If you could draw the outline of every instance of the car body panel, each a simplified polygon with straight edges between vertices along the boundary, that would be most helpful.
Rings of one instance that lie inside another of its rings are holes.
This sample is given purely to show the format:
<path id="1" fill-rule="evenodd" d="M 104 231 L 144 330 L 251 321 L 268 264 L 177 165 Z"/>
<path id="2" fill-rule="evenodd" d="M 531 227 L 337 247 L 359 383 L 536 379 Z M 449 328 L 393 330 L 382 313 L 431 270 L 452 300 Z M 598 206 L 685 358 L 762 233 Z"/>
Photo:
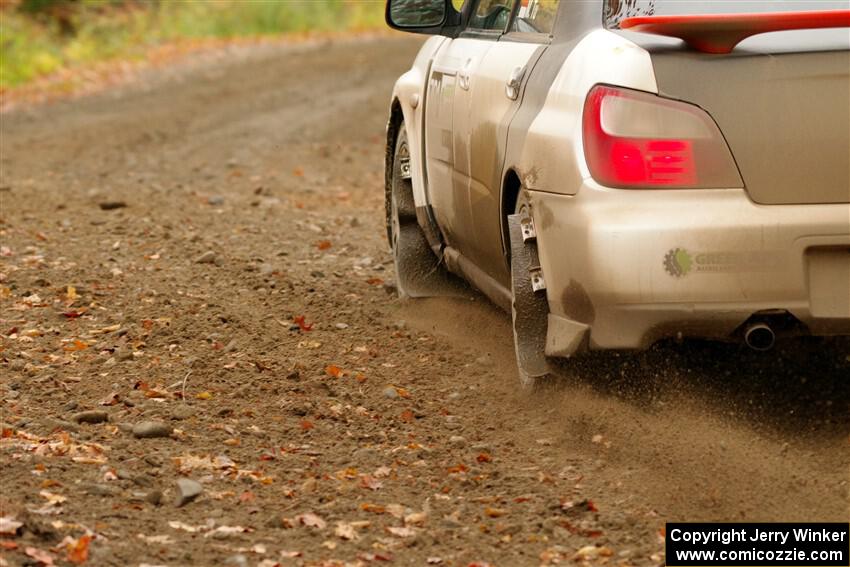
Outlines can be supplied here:
<path id="1" fill-rule="evenodd" d="M 547 292 L 551 313 L 591 326 L 590 343 L 591 348 L 644 348 L 662 336 L 727 337 L 755 312 L 785 309 L 818 334 L 850 334 L 850 279 L 834 279 L 832 286 L 827 285 L 831 275 L 839 276 L 850 267 L 850 206 L 842 204 L 771 206 L 755 204 L 740 189 L 649 191 L 607 189 L 588 179 L 575 196 L 530 191 L 535 217 L 541 266 L 547 279 Z"/>

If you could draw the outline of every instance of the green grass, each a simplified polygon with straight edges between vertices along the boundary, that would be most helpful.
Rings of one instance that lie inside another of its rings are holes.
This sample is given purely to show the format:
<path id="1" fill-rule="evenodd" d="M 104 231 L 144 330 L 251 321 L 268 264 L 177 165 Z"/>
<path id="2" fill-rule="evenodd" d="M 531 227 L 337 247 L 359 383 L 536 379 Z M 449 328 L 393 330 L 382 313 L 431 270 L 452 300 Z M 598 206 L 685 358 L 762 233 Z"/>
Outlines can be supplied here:
<path id="1" fill-rule="evenodd" d="M 158 45 L 184 40 L 274 37 L 282 34 L 380 28 L 383 24 L 383 0 L 137 0 L 131 3 L 117 0 L 84 0 L 73 12 L 74 34 L 62 35 L 56 22 L 9 8 L 0 11 L 0 88 L 8 88 L 24 84 L 38 77 L 66 68 L 75 67 L 112 59 L 142 59 L 149 49 Z"/>

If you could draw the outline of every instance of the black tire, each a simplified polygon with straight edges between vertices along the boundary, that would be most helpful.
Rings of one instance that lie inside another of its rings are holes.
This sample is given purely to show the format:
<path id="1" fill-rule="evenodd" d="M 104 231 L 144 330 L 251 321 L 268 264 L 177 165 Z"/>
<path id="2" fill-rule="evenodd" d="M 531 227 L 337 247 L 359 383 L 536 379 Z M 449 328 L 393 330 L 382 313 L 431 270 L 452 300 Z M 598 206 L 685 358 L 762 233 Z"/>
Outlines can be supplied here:
<path id="1" fill-rule="evenodd" d="M 523 242 L 521 220 L 531 213 L 526 194 L 521 193 L 517 200 L 514 213 L 508 217 L 508 224 L 511 248 L 512 322 L 515 349 L 520 381 L 523 387 L 529 388 L 541 383 L 552 375 L 551 365 L 545 354 L 545 348 L 549 309 L 545 291 L 535 292 L 532 288 L 530 273 L 532 267 L 539 265 L 536 245 L 535 241 Z"/>
<path id="2" fill-rule="evenodd" d="M 400 298 L 414 297 L 428 297 L 448 294 L 451 290 L 451 278 L 447 271 L 430 247 L 424 234 L 418 223 L 411 179 L 402 177 L 402 163 L 410 157 L 406 131 L 403 122 L 399 127 L 393 160 L 392 177 L 386 200 L 387 227 L 395 266 L 398 294 Z"/>

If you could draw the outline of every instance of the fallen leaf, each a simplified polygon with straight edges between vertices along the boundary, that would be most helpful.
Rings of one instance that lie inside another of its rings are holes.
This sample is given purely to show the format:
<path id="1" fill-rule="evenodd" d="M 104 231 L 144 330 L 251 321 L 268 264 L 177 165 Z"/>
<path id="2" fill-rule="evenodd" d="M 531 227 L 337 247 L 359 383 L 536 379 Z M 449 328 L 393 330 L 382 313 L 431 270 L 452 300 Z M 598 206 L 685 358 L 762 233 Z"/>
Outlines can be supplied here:
<path id="1" fill-rule="evenodd" d="M 387 527 L 386 531 L 393 535 L 403 538 L 411 537 L 415 535 L 417 531 L 413 528 L 407 527 Z"/>
<path id="2" fill-rule="evenodd" d="M 75 339 L 71 344 L 67 344 L 62 348 L 67 352 L 75 352 L 84 350 L 90 347 L 89 345 L 83 341 L 79 340 L 80 339 Z"/>
<path id="3" fill-rule="evenodd" d="M 50 505 L 58 505 L 63 503 L 67 501 L 67 497 L 60 495 L 52 493 L 46 490 L 39 491 L 40 496 L 48 501 Z"/>
<path id="4" fill-rule="evenodd" d="M 573 560 L 578 561 L 584 561 L 598 556 L 605 557 L 609 557 L 613 555 L 613 551 L 607 547 L 585 546 L 577 551 L 573 557 Z"/>
<path id="5" fill-rule="evenodd" d="M 358 540 L 358 535 L 353 525 L 343 522 L 337 522 L 334 534 L 338 537 L 344 540 Z"/>
<path id="6" fill-rule="evenodd" d="M 42 565 L 49 566 L 54 566 L 54 561 L 53 556 L 48 552 L 39 549 L 34 547 L 26 547 L 25 550 L 26 555 L 36 560 Z"/>
<path id="7" fill-rule="evenodd" d="M 0 535 L 16 535 L 19 528 L 23 526 L 23 523 L 16 520 L 10 516 L 0 517 Z"/>
<path id="8" fill-rule="evenodd" d="M 89 554 L 89 545 L 93 538 L 89 535 L 83 535 L 74 543 L 68 545 L 67 560 L 78 565 L 84 563 L 88 560 Z"/>
<path id="9" fill-rule="evenodd" d="M 304 315 L 301 315 L 294 317 L 293 322 L 298 325 L 301 331 L 311 331 L 313 327 L 313 324 L 306 324 L 306 320 Z"/>
<path id="10" fill-rule="evenodd" d="M 322 518 L 317 515 L 309 512 L 307 513 L 296 516 L 296 520 L 300 522 L 302 525 L 319 529 L 324 529 L 326 526 L 326 522 Z"/>
<path id="11" fill-rule="evenodd" d="M 361 487 L 370 489 L 371 490 L 379 490 L 383 486 L 383 482 L 369 475 L 362 475 L 360 478 L 360 483 Z"/>
<path id="12" fill-rule="evenodd" d="M 310 421 L 305 419 L 301 421 L 300 426 L 302 430 L 310 430 L 314 428 L 314 424 Z"/>
<path id="13" fill-rule="evenodd" d="M 410 410 L 404 410 L 400 415 L 401 420 L 406 422 L 410 422 L 414 421 L 415 417 L 413 412 Z"/>
<path id="14" fill-rule="evenodd" d="M 326 250 L 332 247 L 332 245 L 331 241 L 327 240 L 321 240 L 316 243 L 316 247 L 320 250 Z"/>
<path id="15" fill-rule="evenodd" d="M 506 510 L 499 508 L 487 507 L 484 512 L 487 517 L 496 518 L 504 516 L 507 512 Z"/>
<path id="16" fill-rule="evenodd" d="M 428 516 L 426 512 L 416 512 L 405 516 L 404 521 L 406 525 L 420 525 L 425 523 Z"/>
<path id="17" fill-rule="evenodd" d="M 197 394 L 196 394 L 195 398 L 201 400 L 208 400 L 212 398 L 213 396 L 210 392 L 206 391 L 205 391 Z"/>
<path id="18" fill-rule="evenodd" d="M 365 511 L 377 514 L 382 514 L 386 512 L 386 508 L 383 506 L 374 504 L 366 503 L 361 504 L 361 509 Z"/>
<path id="19" fill-rule="evenodd" d="M 330 376 L 336 378 L 340 378 L 343 374 L 343 370 L 337 366 L 333 365 L 328 365 L 325 369 L 326 373 Z"/>
<path id="20" fill-rule="evenodd" d="M 480 453 L 476 458 L 477 462 L 480 463 L 488 463 L 492 462 L 492 458 L 490 454 L 486 453 Z"/>

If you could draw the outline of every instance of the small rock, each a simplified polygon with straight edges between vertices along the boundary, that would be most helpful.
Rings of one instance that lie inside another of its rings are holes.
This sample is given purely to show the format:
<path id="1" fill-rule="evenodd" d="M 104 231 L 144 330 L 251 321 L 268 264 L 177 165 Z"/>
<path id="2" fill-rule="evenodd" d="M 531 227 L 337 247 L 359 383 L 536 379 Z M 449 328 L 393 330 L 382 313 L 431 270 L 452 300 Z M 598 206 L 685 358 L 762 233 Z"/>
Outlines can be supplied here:
<path id="1" fill-rule="evenodd" d="M 163 494 L 160 490 L 151 490 L 146 494 L 144 498 L 147 502 L 156 506 L 160 505 L 162 500 Z"/>
<path id="2" fill-rule="evenodd" d="M 177 480 L 177 495 L 174 506 L 181 507 L 195 500 L 203 491 L 203 487 L 199 482 L 186 478 L 181 478 Z"/>
<path id="3" fill-rule="evenodd" d="M 223 196 L 219 195 L 208 196 L 207 203 L 210 205 L 215 206 L 219 206 L 223 205 L 225 201 Z"/>
<path id="4" fill-rule="evenodd" d="M 134 355 L 132 351 L 128 349 L 116 349 L 113 354 L 118 361 L 129 361 L 134 359 Z"/>
<path id="5" fill-rule="evenodd" d="M 456 448 L 463 448 L 467 445 L 467 441 L 464 437 L 455 435 L 450 437 L 449 441 L 450 445 Z"/>
<path id="6" fill-rule="evenodd" d="M 74 432 L 79 431 L 79 427 L 75 424 L 71 422 L 63 420 L 57 419 L 48 418 L 42 422 L 45 427 L 50 431 L 61 430 L 69 432 Z"/>
<path id="7" fill-rule="evenodd" d="M 172 427 L 164 422 L 154 421 L 144 421 L 136 424 L 133 428 L 132 433 L 137 438 L 152 438 L 167 437 L 171 435 L 173 431 Z"/>
<path id="8" fill-rule="evenodd" d="M 105 211 L 118 209 L 127 207 L 127 204 L 123 201 L 107 201 L 99 203 L 100 209 Z"/>
<path id="9" fill-rule="evenodd" d="M 277 271 L 274 265 L 266 263 L 260 264 L 259 271 L 260 275 L 267 276 L 272 275 L 276 271 Z"/>
<path id="10" fill-rule="evenodd" d="M 236 554 L 226 558 L 224 564 L 229 567 L 248 567 L 248 561 L 247 557 L 243 554 Z"/>
<path id="11" fill-rule="evenodd" d="M 201 264 L 212 264 L 216 263 L 217 258 L 217 254 L 213 251 L 207 251 L 202 254 L 195 259 L 195 262 Z"/>
<path id="12" fill-rule="evenodd" d="M 475 363 L 480 366 L 493 366 L 493 361 L 489 354 L 481 356 L 475 359 Z"/>
<path id="13" fill-rule="evenodd" d="M 399 396 L 398 392 L 395 388 L 391 386 L 387 386 L 382 392 L 384 397 L 390 399 L 397 399 Z"/>
<path id="14" fill-rule="evenodd" d="M 76 423 L 84 423 L 95 424 L 108 421 L 108 412 L 97 410 L 92 410 L 90 411 L 86 411 L 80 412 L 72 416 L 72 420 Z"/>
<path id="15" fill-rule="evenodd" d="M 94 483 L 82 484 L 81 487 L 87 495 L 106 497 L 109 496 L 114 496 L 117 492 L 117 490 L 111 486 L 103 484 Z"/>
<path id="16" fill-rule="evenodd" d="M 349 328 L 349 325 L 345 323 L 339 322 L 341 323 L 337 323 L 333 326 L 337 329 L 342 330 Z"/>
<path id="17" fill-rule="evenodd" d="M 191 406 L 185 405 L 178 405 L 171 413 L 171 419 L 176 420 L 182 420 L 190 418 L 194 415 L 195 411 Z"/>

